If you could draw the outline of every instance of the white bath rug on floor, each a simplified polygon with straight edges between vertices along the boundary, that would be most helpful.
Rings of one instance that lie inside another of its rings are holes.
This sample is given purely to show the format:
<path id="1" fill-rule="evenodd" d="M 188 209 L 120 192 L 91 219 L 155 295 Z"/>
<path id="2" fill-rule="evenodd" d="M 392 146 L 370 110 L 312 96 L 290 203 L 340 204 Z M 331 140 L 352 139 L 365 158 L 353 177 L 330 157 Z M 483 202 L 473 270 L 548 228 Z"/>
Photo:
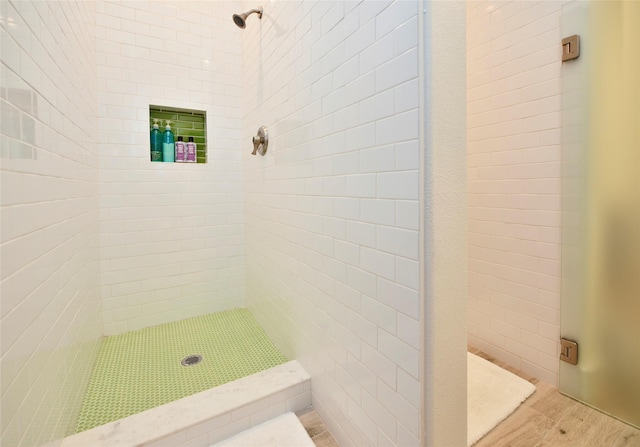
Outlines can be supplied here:
<path id="1" fill-rule="evenodd" d="M 468 367 L 467 413 L 468 421 L 467 445 L 471 446 L 486 434 L 499 423 L 516 410 L 521 403 L 535 391 L 535 386 L 529 382 L 473 354 L 468 353 Z"/>
<path id="2" fill-rule="evenodd" d="M 283 415 L 247 430 L 210 447 L 315 447 L 315 445 L 294 413 L 287 413 Z"/>

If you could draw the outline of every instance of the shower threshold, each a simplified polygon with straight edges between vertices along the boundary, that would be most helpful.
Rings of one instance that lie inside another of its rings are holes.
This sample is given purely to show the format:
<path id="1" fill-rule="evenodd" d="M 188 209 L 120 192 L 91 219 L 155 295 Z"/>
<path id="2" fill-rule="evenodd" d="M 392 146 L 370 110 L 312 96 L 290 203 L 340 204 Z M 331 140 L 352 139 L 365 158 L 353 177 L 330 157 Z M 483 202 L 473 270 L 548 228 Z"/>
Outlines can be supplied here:
<path id="1" fill-rule="evenodd" d="M 310 377 L 298 362 L 294 360 L 260 372 L 140 413 L 87 430 L 68 437 L 63 440 L 62 447 L 131 447 L 155 443 L 176 446 L 196 440 L 207 446 L 216 443 L 285 413 L 299 411 L 311 406 L 311 390 Z"/>

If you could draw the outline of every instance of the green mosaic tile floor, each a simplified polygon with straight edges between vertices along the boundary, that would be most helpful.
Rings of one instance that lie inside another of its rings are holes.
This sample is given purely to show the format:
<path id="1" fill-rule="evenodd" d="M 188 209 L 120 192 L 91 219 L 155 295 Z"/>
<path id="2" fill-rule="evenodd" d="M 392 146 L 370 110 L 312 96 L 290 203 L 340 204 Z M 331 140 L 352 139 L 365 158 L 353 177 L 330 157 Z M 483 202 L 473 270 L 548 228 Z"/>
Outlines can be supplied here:
<path id="1" fill-rule="evenodd" d="M 278 365 L 287 361 L 269 339 L 246 308 L 226 311 L 153 327 L 105 338 L 103 342 L 81 411 L 76 432 L 80 432 L 208 389 Z M 193 354 L 200 354 L 204 358 L 197 365 L 181 366 L 181 359 Z"/>

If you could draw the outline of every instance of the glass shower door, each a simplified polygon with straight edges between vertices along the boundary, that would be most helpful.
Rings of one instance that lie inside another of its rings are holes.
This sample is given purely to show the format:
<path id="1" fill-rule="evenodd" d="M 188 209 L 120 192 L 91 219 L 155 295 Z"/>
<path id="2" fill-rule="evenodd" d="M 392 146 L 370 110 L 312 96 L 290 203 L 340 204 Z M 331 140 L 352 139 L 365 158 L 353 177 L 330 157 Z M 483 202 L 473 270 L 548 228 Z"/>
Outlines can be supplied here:
<path id="1" fill-rule="evenodd" d="M 591 2 L 573 1 L 563 8 L 562 28 L 563 37 L 579 33 L 581 52 L 579 59 L 564 62 L 562 68 L 563 108 L 563 188 L 561 337 L 578 342 L 578 361 L 576 365 L 560 362 L 560 391 L 629 423 L 640 427 L 640 24 L 640 2 L 617 1 Z"/>

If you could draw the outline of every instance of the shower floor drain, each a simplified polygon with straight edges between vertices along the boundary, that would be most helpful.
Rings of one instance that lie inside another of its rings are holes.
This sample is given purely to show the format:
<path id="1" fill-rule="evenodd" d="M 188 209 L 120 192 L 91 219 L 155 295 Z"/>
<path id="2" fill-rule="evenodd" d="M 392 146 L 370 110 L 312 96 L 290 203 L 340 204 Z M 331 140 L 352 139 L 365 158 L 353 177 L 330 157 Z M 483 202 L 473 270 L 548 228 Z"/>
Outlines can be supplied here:
<path id="1" fill-rule="evenodd" d="M 184 358 L 180 363 L 184 366 L 191 366 L 199 364 L 202 360 L 202 356 L 198 354 L 193 354 L 195 355 L 190 355 Z"/>

